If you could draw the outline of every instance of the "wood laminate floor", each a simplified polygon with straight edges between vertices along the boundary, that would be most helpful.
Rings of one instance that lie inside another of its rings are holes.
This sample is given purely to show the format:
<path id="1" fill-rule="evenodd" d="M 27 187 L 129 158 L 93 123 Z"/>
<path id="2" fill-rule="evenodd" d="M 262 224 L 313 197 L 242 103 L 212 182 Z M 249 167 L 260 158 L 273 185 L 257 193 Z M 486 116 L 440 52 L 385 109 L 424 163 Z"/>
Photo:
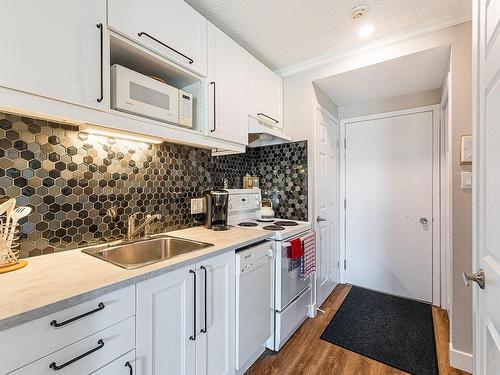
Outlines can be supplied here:
<path id="1" fill-rule="evenodd" d="M 342 303 L 350 289 L 349 285 L 338 285 L 321 307 L 325 314 L 318 313 L 316 319 L 308 319 L 296 332 L 277 354 L 271 351 L 266 351 L 252 367 L 247 371 L 246 375 L 293 375 L 297 374 L 318 375 L 335 374 L 342 375 L 379 375 L 383 374 L 400 375 L 406 373 L 376 361 L 327 342 L 320 339 L 321 335 Z M 439 375 L 466 375 L 467 373 L 450 367 L 448 355 L 449 325 L 446 311 L 439 308 L 433 307 L 433 315 L 439 371 Z"/>

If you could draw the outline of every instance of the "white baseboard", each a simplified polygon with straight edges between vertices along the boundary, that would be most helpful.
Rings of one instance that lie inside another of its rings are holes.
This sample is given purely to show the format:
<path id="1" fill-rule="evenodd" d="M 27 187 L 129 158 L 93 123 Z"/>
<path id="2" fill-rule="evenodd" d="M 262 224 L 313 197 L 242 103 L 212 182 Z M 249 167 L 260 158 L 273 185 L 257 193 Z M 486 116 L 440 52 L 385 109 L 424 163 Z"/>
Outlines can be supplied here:
<path id="1" fill-rule="evenodd" d="M 450 365 L 455 368 L 471 373 L 473 372 L 474 364 L 473 354 L 464 352 L 454 349 L 451 343 L 449 345 L 449 353 Z"/>

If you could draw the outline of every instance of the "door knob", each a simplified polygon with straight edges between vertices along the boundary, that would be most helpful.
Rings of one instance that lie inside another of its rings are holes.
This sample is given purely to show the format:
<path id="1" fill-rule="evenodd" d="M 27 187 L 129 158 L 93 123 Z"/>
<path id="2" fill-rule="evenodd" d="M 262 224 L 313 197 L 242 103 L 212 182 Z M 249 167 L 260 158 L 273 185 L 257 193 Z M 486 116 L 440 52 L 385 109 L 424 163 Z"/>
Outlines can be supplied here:
<path id="1" fill-rule="evenodd" d="M 424 217 L 423 217 L 421 218 L 420 219 L 420 223 L 424 225 L 428 223 L 428 219 Z"/>
<path id="2" fill-rule="evenodd" d="M 476 273 L 470 272 L 464 272 L 463 275 L 464 281 L 466 286 L 469 287 L 470 285 L 470 281 L 472 281 L 476 282 L 481 289 L 485 289 L 485 276 L 484 271 L 485 270 L 481 269 Z"/>
<path id="3" fill-rule="evenodd" d="M 328 220 L 319 216 L 317 216 L 316 221 L 317 223 L 325 221 L 326 221 Z"/>

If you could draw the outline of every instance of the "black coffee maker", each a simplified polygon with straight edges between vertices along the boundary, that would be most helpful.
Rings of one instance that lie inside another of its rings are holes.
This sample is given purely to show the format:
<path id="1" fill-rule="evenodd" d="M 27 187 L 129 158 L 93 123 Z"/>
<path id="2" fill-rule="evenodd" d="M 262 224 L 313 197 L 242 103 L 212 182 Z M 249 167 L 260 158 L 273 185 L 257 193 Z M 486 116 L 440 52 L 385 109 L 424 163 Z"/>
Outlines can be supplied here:
<path id="1" fill-rule="evenodd" d="M 223 190 L 208 190 L 204 192 L 205 206 L 206 208 L 205 213 L 204 226 L 209 229 L 216 231 L 228 230 L 227 220 L 228 214 L 228 203 L 229 195 L 227 191 Z"/>

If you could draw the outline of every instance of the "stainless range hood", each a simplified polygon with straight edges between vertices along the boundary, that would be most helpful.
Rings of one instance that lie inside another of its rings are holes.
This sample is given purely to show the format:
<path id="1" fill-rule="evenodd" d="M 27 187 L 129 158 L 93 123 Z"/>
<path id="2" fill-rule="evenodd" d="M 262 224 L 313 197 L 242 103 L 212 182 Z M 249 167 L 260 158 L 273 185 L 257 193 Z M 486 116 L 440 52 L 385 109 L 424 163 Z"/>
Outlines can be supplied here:
<path id="1" fill-rule="evenodd" d="M 290 142 L 292 138 L 282 134 L 280 130 L 272 127 L 264 122 L 251 117 L 249 117 L 248 132 L 248 147 L 257 147 L 264 146 L 273 145 Z"/>

